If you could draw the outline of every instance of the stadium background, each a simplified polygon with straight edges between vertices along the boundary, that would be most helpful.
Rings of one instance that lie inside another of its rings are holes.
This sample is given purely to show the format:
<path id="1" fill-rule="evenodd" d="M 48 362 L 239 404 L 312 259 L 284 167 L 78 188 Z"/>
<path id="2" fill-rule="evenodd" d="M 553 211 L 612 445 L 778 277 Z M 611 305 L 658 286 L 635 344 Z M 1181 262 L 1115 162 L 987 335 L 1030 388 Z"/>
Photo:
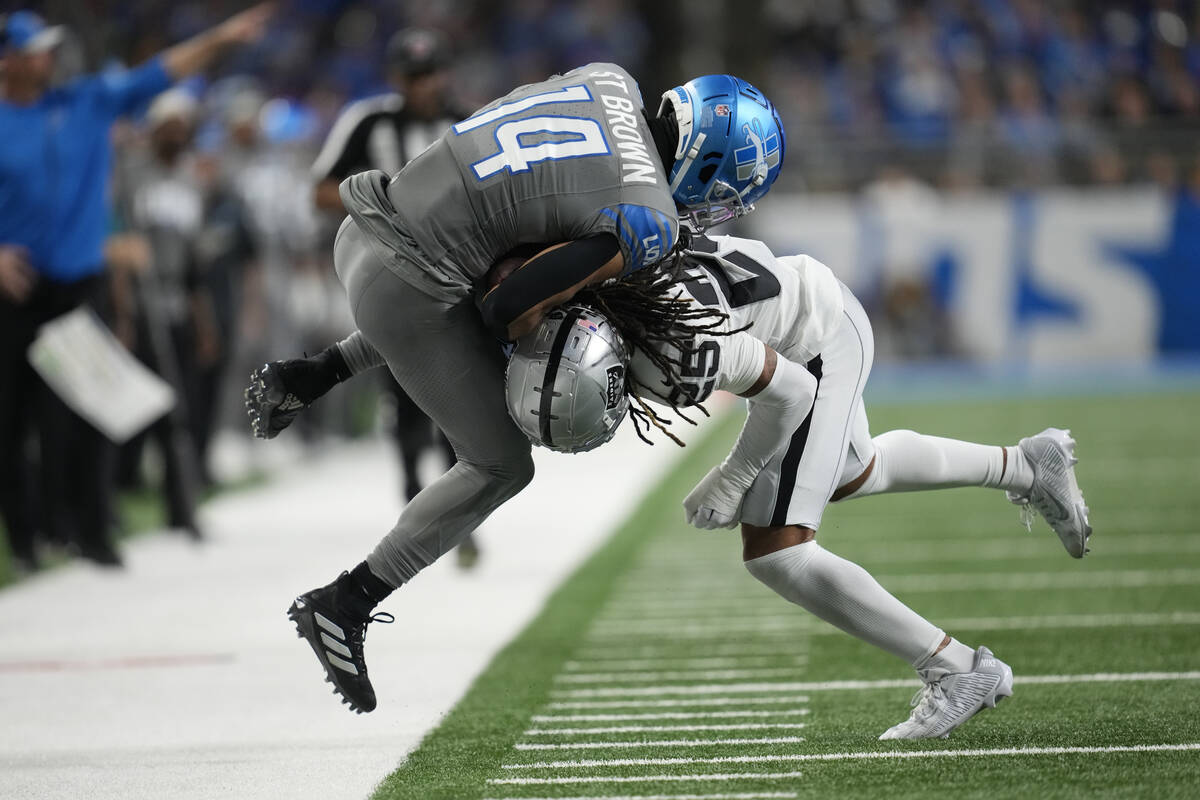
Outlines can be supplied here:
<path id="1" fill-rule="evenodd" d="M 235 336 L 221 406 L 224 433 L 212 456 L 217 480 L 284 472 L 286 462 L 324 463 L 323 481 L 362 453 L 341 439 L 376 429 L 372 389 L 337 393 L 273 457 L 248 445 L 239 395 L 242 376 L 263 360 L 317 349 L 348 329 L 343 297 L 330 268 L 328 246 L 336 223 L 311 208 L 308 167 L 343 104 L 386 89 L 383 53 L 390 34 L 409 25 L 445 31 L 455 51 L 451 94 L 469 108 L 524 82 L 592 60 L 616 60 L 639 77 L 645 100 L 697 73 L 727 70 L 758 84 L 781 108 L 788 133 L 787 163 L 777 187 L 737 231 L 766 239 L 778 253 L 808 252 L 827 263 L 864 300 L 875 326 L 879 355 L 871 398 L 920 402 L 887 410 L 880 418 L 944 433 L 996 437 L 1015 426 L 1040 425 L 1048 413 L 1081 419 L 1105 468 L 1084 473 L 1118 511 L 1118 502 L 1151 498 L 1108 529 L 1133 568 L 1191 567 L 1195 548 L 1168 538 L 1193 534 L 1196 441 L 1186 424 L 1196 406 L 1200 325 L 1200 3 L 1183 0 L 1132 2 L 742 0 L 438 2 L 414 3 L 299 0 L 282 4 L 262 44 L 232 52 L 218 67 L 183 87 L 199 102 L 192 159 L 206 185 L 226 187 L 244 199 L 257 256 L 235 272 L 259 275 L 257 287 L 239 292 Z M 133 64 L 249 4 L 65 1 L 21 4 L 72 30 L 58 63 L 64 79 L 79 71 Z M 1194 627 L 1133 638 L 1163 662 L 1145 665 L 1127 656 L 1120 666 L 1193 670 Z M 1109 595 L 1112 609 L 1196 613 L 1194 580 L 1173 592 L 1164 590 L 1124 607 Z M 57 610 L 51 585 L 36 579 L 5 590 L 11 609 Z M 146 528 L 160 521 L 154 489 L 126 495 L 127 528 Z M 119 151 L 133 155 L 146 146 L 146 122 L 134 120 L 113 130 Z M 1195 759 L 1167 769 L 1166 796 L 1195 785 Z M 903 505 L 898 537 L 931 533 L 913 521 L 940 506 Z M 1155 565 L 1131 540 L 1146 528 L 1156 531 L 1167 554 Z M 64 574 L 101 601 L 119 599 L 122 588 Z M 28 642 L 28 628 L 12 619 L 0 638 L 15 645 Z M 846 657 L 864 678 L 881 665 L 856 651 Z M 585 484 L 614 463 L 571 464 Z M 868 562 L 877 548 L 866 539 L 845 551 Z M 1086 726 L 1086 696 L 1062 718 Z M 979 524 L 1001 543 L 1015 523 Z M 1121 639 L 1088 641 L 1089 652 L 1112 653 Z M 212 513 L 219 543 L 223 518 L 233 515 L 226 504 Z M 1189 695 L 1158 695 L 1154 703 L 1187 705 Z M 374 538 L 367 519 L 355 516 L 364 546 Z M 85 638 L 85 654 L 106 654 L 104 641 Z M 64 742 L 87 738 L 60 721 Z M 846 526 L 880 524 L 880 510 Z M 683 459 L 683 470 L 701 473 L 706 464 Z M 21 679 L 26 661 L 2 667 Z M 957 595 L 945 595 L 946 613 L 957 611 Z M 679 497 L 664 495 L 658 505 L 674 509 Z M 1013 613 L 1040 613 L 1021 600 Z M 327 541 L 316 552 L 346 552 Z M 1179 718 L 1179 737 L 1195 733 Z"/>
<path id="2" fill-rule="evenodd" d="M 1190 313 L 1200 296 L 1196 269 L 1200 230 L 1200 49 L 1196 2 L 1033 2 L 1029 0 L 806 2 L 552 2 L 347 2 L 300 0 L 283 4 L 263 44 L 234 53 L 189 90 L 204 102 L 195 145 L 252 184 L 227 132 L 234 116 L 258 113 L 269 168 L 245 193 L 256 198 L 304 198 L 305 169 L 343 103 L 387 89 L 383 55 L 389 34 L 406 25 L 444 30 L 454 49 L 450 95 L 468 109 L 521 83 L 595 59 L 617 60 L 639 76 L 647 101 L 696 72 L 728 70 L 759 84 L 781 107 L 789 137 L 787 167 L 764 209 L 741 230 L 767 238 L 780 252 L 807 251 L 826 261 L 868 303 L 887 357 L 1036 362 L 1142 360 L 1197 351 L 1200 337 Z M 61 64 L 65 72 L 112 62 L 133 63 L 218 21 L 245 4 L 147 2 L 50 2 L 39 9 L 76 33 Z M 298 202 L 283 204 L 261 226 L 320 258 L 329 225 Z M 292 298 L 301 307 L 320 296 L 315 290 Z"/>

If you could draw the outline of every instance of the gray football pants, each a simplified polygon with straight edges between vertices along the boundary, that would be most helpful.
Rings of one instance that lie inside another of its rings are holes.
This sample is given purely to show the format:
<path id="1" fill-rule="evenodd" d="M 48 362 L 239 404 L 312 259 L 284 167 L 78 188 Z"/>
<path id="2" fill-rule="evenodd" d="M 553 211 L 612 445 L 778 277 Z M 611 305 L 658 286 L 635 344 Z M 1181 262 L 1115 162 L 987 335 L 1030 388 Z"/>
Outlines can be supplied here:
<path id="1" fill-rule="evenodd" d="M 469 299 L 454 304 L 436 299 L 412 287 L 385 266 L 355 223 L 348 219 L 340 228 L 334 250 L 336 272 L 347 292 L 352 315 L 360 332 L 382 357 L 400 385 L 445 434 L 455 450 L 458 463 L 408 503 L 393 528 L 366 559 L 372 573 L 396 588 L 448 551 L 484 521 L 491 512 L 530 483 L 534 471 L 530 443 L 511 420 L 506 409 L 504 386 L 505 363 L 498 344 L 485 329 L 477 309 Z M 361 356 L 347 360 L 371 360 Z"/>

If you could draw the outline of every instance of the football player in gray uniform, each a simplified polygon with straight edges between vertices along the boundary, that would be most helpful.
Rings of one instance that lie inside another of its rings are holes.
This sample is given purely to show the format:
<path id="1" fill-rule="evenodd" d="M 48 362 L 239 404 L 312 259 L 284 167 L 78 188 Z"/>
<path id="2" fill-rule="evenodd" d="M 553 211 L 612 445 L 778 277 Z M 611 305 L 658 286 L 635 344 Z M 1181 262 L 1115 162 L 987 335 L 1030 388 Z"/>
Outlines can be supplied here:
<path id="1" fill-rule="evenodd" d="M 884 732 L 880 739 L 942 737 L 979 711 L 1012 694 L 1012 670 L 985 647 L 967 647 L 893 597 L 866 570 L 822 548 L 815 539 L 827 503 L 887 492 L 978 486 L 1006 490 L 1010 499 L 1042 514 L 1071 556 L 1083 557 L 1091 532 L 1087 508 L 1075 478 L 1075 443 L 1067 431 L 1050 428 L 1011 446 L 989 446 L 894 429 L 871 438 L 862 393 L 873 361 L 874 337 L 862 306 L 825 265 L 805 255 L 776 258 L 762 242 L 729 237 L 695 238 L 672 269 L 580 292 L 574 304 L 553 315 L 520 343 L 508 369 L 508 398 L 516 423 L 534 442 L 560 450 L 586 449 L 608 440 L 620 421 L 621 407 L 607 402 L 608 381 L 628 366 L 627 389 L 636 404 L 648 400 L 681 411 L 721 389 L 749 398 L 747 421 L 732 451 L 683 501 L 687 522 L 703 529 L 741 526 L 745 568 L 778 594 L 833 625 L 910 663 L 924 682 L 910 717 Z M 668 422 L 643 404 L 634 424 Z"/>
<path id="2" fill-rule="evenodd" d="M 377 604 L 448 550 L 533 478 L 530 442 L 507 413 L 504 389 L 505 360 L 497 339 L 512 341 L 537 326 L 544 314 L 588 286 L 633 274 L 666 258 L 676 249 L 681 214 L 701 228 L 748 212 L 778 176 L 785 151 L 784 131 L 772 104 L 752 85 L 728 75 L 704 76 L 665 93 L 656 117 L 645 113 L 636 81 L 617 64 L 593 64 L 517 89 L 461 121 L 392 178 L 374 170 L 350 176 L 339 189 L 349 215 L 335 239 L 335 267 L 348 296 L 357 331 L 315 358 L 270 364 L 253 374 L 246 400 L 256 434 L 269 438 L 338 380 L 384 361 L 403 388 L 449 437 L 459 462 L 407 504 L 393 529 L 361 563 L 326 586 L 301 595 L 288 611 L 301 637 L 307 639 L 342 700 L 359 713 L 377 705 L 363 656 L 363 636 Z M 506 255 L 517 255 L 520 264 L 499 281 L 484 281 L 489 268 Z"/>

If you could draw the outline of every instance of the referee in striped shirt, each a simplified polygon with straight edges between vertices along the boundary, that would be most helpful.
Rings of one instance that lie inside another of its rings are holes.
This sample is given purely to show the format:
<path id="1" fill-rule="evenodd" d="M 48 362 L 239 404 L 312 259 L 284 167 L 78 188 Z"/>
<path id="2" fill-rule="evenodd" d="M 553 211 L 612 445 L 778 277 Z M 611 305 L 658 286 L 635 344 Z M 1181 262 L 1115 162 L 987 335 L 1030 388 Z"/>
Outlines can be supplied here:
<path id="1" fill-rule="evenodd" d="M 394 34 L 387 47 L 388 78 L 395 91 L 355 101 L 345 108 L 335 122 L 313 165 L 315 205 L 325 211 L 341 215 L 345 212 L 338 190 L 339 183 L 352 174 L 374 168 L 393 175 L 442 135 L 456 122 L 469 115 L 469 111 L 455 107 L 447 98 L 451 52 L 444 35 L 432 30 L 406 29 Z M 395 410 L 394 432 L 403 466 L 405 495 L 409 501 L 422 489 L 417 467 L 420 454 L 435 441 L 445 454 L 449 467 L 457 461 L 450 443 L 400 387 L 390 373 L 382 371 L 383 390 L 392 398 Z M 472 567 L 480 554 L 474 536 L 469 536 L 456 549 L 459 566 Z"/>

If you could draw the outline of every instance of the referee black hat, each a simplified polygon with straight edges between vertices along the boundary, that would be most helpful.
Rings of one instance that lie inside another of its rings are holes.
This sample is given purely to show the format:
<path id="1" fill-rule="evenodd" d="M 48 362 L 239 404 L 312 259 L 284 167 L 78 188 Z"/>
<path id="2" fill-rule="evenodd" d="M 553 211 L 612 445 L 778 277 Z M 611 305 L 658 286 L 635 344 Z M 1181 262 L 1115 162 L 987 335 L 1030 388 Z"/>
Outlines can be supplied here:
<path id="1" fill-rule="evenodd" d="M 437 71 L 450 65 L 450 48 L 446 37 L 440 32 L 428 29 L 408 28 L 399 31 L 389 40 L 387 48 L 387 59 L 389 67 L 408 76 L 415 76 Z"/>

